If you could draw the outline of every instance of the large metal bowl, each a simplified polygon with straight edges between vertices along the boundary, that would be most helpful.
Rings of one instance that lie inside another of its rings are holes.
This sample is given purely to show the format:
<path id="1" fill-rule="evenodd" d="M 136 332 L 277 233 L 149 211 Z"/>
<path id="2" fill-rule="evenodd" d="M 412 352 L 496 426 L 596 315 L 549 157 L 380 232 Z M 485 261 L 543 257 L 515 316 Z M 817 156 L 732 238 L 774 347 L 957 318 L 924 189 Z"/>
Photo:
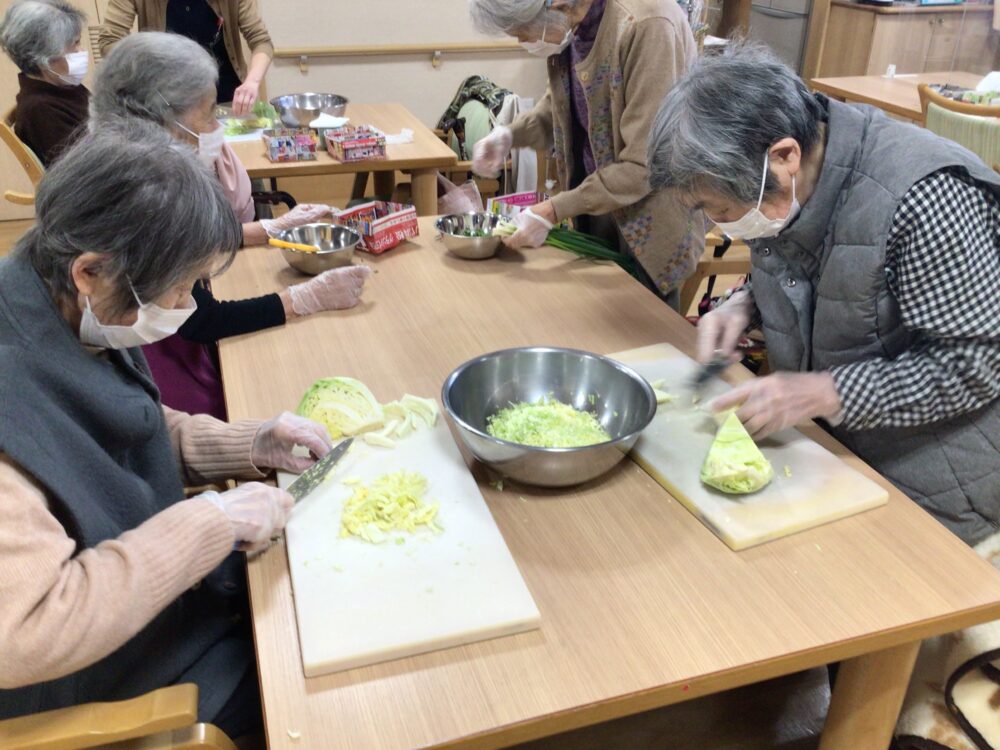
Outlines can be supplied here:
<path id="1" fill-rule="evenodd" d="M 334 94 L 308 93 L 281 95 L 270 100 L 270 104 L 277 110 L 283 124 L 290 128 L 309 127 L 309 123 L 324 113 L 339 117 L 344 115 L 348 101 L 345 97 Z"/>
<path id="2" fill-rule="evenodd" d="M 460 438 L 476 458 L 507 477 L 529 484 L 550 487 L 570 486 L 590 480 L 609 470 L 626 455 L 656 413 L 656 401 L 652 388 L 643 377 L 623 364 L 596 354 L 565 348 L 533 347 L 509 349 L 490 353 L 464 363 L 450 374 L 442 387 L 442 400 L 445 409 L 458 428 Z M 491 437 L 487 431 L 487 419 L 512 403 L 537 401 L 544 397 L 553 398 L 581 410 L 595 412 L 598 420 L 611 437 L 610 441 L 580 448 L 541 448 L 517 444 Z"/>
<path id="3" fill-rule="evenodd" d="M 316 245 L 321 249 L 317 252 L 312 252 L 281 248 L 282 255 L 289 265 L 305 274 L 316 275 L 332 268 L 350 265 L 356 246 L 361 242 L 361 236 L 350 228 L 328 223 L 311 223 L 280 232 L 276 239 L 299 244 Z"/>
<path id="4" fill-rule="evenodd" d="M 450 252 L 461 258 L 479 260 L 494 256 L 501 245 L 501 238 L 492 236 L 476 237 L 465 236 L 463 232 L 475 232 L 492 231 L 502 221 L 500 216 L 487 213 L 467 213 L 442 216 L 436 221 L 435 226 L 440 235 L 441 241 Z"/>

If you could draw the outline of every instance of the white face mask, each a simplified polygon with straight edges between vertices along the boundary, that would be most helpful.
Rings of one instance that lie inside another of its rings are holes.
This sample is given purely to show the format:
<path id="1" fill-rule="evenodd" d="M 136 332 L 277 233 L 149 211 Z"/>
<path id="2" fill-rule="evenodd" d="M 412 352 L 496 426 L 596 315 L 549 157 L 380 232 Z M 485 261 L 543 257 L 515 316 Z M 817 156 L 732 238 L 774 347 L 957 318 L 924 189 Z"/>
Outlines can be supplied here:
<path id="1" fill-rule="evenodd" d="M 133 294 L 140 305 L 136 322 L 130 326 L 112 325 L 101 324 L 91 309 L 90 297 L 86 297 L 86 308 L 83 312 L 80 328 L 80 339 L 83 344 L 102 348 L 123 349 L 140 346 L 162 340 L 177 332 L 196 310 L 197 304 L 193 297 L 189 296 L 184 308 L 165 309 L 152 303 L 143 304 L 133 290 Z"/>
<path id="2" fill-rule="evenodd" d="M 82 83 L 88 71 L 89 65 L 89 55 L 86 51 L 67 53 L 64 57 L 67 63 L 68 71 L 65 75 L 57 73 L 49 66 L 49 71 L 64 83 L 69 86 L 77 86 Z"/>
<path id="3" fill-rule="evenodd" d="M 787 215 L 781 219 L 770 219 L 760 210 L 765 187 L 768 169 L 768 157 L 765 153 L 764 169 L 758 202 L 756 207 L 734 222 L 715 222 L 721 231 L 732 239 L 750 240 L 774 237 L 780 233 L 800 212 L 800 206 L 797 200 L 795 185 L 795 175 L 792 176 L 792 201 Z"/>
<path id="4" fill-rule="evenodd" d="M 530 54 L 535 56 L 547 58 L 551 56 L 560 54 L 574 41 L 575 35 L 572 29 L 569 29 L 560 43 L 553 43 L 545 41 L 545 33 L 547 29 L 547 19 L 540 39 L 533 42 L 520 42 L 521 46 Z"/>
<path id="5" fill-rule="evenodd" d="M 225 133 L 224 128 L 220 125 L 215 129 L 208 133 L 198 134 L 188 128 L 178 121 L 175 123 L 182 129 L 187 132 L 198 140 L 198 152 L 199 158 L 207 167 L 212 167 L 221 155 L 223 146 L 225 141 Z"/>

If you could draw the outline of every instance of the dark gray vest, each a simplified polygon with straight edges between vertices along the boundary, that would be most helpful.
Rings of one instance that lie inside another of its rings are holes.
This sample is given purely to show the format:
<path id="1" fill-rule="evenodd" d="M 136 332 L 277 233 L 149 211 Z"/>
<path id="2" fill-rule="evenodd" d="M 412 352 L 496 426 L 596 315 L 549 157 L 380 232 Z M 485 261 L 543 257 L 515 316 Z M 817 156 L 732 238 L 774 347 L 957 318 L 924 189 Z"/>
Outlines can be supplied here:
<path id="1" fill-rule="evenodd" d="M 763 319 L 769 359 L 773 370 L 820 370 L 875 357 L 895 358 L 912 343 L 912 336 L 902 325 L 898 304 L 887 283 L 885 265 L 887 238 L 894 214 L 904 194 L 920 179 L 946 167 L 961 167 L 1000 196 L 1000 178 L 965 149 L 914 126 L 893 121 L 872 107 L 847 105 L 821 97 L 829 112 L 828 137 L 819 183 L 798 218 L 776 238 L 751 241 L 754 296 Z M 831 430 L 839 439 L 970 544 L 975 544 L 1000 526 L 1000 398 L 982 410 L 916 429 Z"/>
<path id="2" fill-rule="evenodd" d="M 5 453 L 46 488 L 51 510 L 81 551 L 119 536 L 184 497 L 180 471 L 173 456 L 157 390 L 150 377 L 140 350 L 109 351 L 106 360 L 86 351 L 55 307 L 42 280 L 26 260 L 16 257 L 0 261 L 0 452 Z M 234 554 L 198 587 L 182 595 L 120 649 L 95 664 L 63 678 L 15 690 L 0 690 L 0 719 L 92 701 L 125 699 L 177 682 L 198 682 L 200 689 L 199 711 L 204 720 L 217 715 L 253 657 L 246 639 L 235 635 L 243 599 L 232 594 L 241 592 L 242 561 Z"/>

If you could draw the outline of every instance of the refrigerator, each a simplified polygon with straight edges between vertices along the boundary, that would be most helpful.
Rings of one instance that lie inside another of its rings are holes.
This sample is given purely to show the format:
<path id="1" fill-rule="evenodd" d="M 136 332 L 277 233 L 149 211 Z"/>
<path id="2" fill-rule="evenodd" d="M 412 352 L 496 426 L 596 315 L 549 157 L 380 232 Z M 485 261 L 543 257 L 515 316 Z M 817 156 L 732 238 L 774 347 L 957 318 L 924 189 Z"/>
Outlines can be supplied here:
<path id="1" fill-rule="evenodd" d="M 765 43 L 785 62 L 797 72 L 801 72 L 807 34 L 811 0 L 752 0 L 749 38 Z"/>

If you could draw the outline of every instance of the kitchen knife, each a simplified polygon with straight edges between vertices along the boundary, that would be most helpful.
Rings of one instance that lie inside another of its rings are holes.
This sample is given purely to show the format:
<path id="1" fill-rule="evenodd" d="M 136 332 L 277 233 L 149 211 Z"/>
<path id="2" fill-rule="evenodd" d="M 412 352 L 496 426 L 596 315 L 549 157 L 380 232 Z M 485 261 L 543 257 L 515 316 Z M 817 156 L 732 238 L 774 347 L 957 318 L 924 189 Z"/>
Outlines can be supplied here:
<path id="1" fill-rule="evenodd" d="M 297 503 L 311 493 L 325 478 L 347 451 L 353 443 L 353 438 L 347 438 L 335 447 L 325 456 L 303 472 L 287 489 Z"/>
<path id="2" fill-rule="evenodd" d="M 707 363 L 701 366 L 690 380 L 689 385 L 690 390 L 696 395 L 701 394 L 709 382 L 715 377 L 719 375 L 733 363 L 720 350 L 716 350 L 712 359 Z"/>

